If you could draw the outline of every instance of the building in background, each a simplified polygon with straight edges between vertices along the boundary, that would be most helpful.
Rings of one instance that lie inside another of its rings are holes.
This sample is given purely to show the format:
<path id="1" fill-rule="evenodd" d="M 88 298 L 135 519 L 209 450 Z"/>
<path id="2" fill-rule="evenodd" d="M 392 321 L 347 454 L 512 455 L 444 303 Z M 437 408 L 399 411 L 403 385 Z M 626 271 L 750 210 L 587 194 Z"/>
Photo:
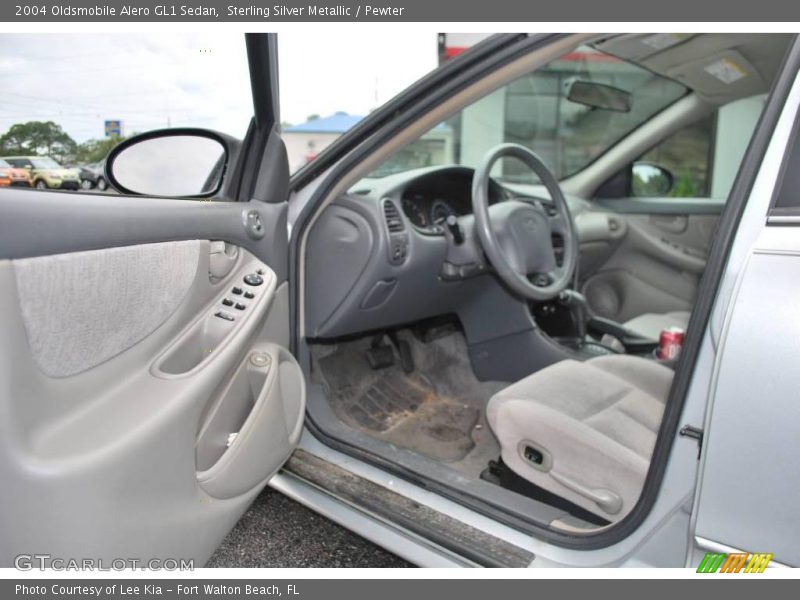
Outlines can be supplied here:
<path id="1" fill-rule="evenodd" d="M 447 122 L 452 129 L 456 163 L 475 167 L 482 163 L 484 149 L 503 143 L 518 143 L 534 150 L 559 178 L 566 178 L 593 160 L 597 151 L 590 141 L 602 140 L 602 147 L 615 143 L 614 131 L 624 130 L 624 122 L 652 100 L 662 97 L 671 83 L 655 76 L 647 86 L 640 80 L 647 75 L 621 59 L 588 46 L 581 46 L 531 73 L 523 76 L 485 96 Z M 630 113 L 598 110 L 570 101 L 566 96 L 570 83 L 577 80 L 607 85 L 624 90 L 638 90 Z M 710 138 L 703 130 L 714 123 L 696 123 L 696 135 L 686 134 L 678 152 L 683 157 L 682 164 L 690 162 L 698 166 L 691 172 L 673 173 L 686 180 L 686 185 L 697 189 L 706 178 L 707 146 L 699 142 Z M 438 50 L 440 65 L 453 59 L 490 35 L 474 33 L 439 33 Z M 535 183 L 536 179 L 528 168 L 515 161 L 503 161 L 494 172 L 508 181 Z M 693 161 L 685 161 L 686 154 L 697 158 Z M 660 164 L 672 164 L 661 156 Z M 698 194 L 707 193 L 698 189 Z"/>
<path id="2" fill-rule="evenodd" d="M 458 164 L 474 167 L 482 162 L 484 149 L 503 143 L 519 143 L 533 149 L 559 178 L 567 177 L 593 160 L 596 149 L 588 140 L 601 139 L 609 145 L 617 141 L 604 136 L 613 136 L 621 124 L 649 101 L 662 97 L 670 83 L 654 76 L 646 86 L 640 80 L 646 73 L 613 56 L 583 45 L 527 75 L 486 95 L 393 154 L 389 160 L 377 168 L 374 174 L 380 176 L 433 165 Z M 332 115 L 285 128 L 283 132 L 292 172 L 307 164 L 339 137 L 358 123 L 363 116 L 337 112 Z M 598 110 L 569 100 L 566 92 L 574 80 L 585 80 L 626 90 L 638 89 L 632 113 Z M 440 33 L 437 37 L 440 64 L 452 59 L 486 38 L 488 34 Z M 502 161 L 494 173 L 517 183 L 535 183 L 536 179 L 529 169 L 514 161 Z M 707 136 L 689 136 L 680 149 L 680 154 L 704 155 L 705 149 L 692 142 L 695 137 L 707 140 Z M 698 166 L 698 172 L 683 174 L 690 182 L 704 180 L 705 175 Z M 706 161 L 698 160 L 694 163 L 705 165 Z"/>
<path id="3" fill-rule="evenodd" d="M 416 140 L 393 153 L 391 157 L 373 172 L 373 176 L 385 176 L 411 169 L 442 165 L 455 163 L 454 130 L 450 123 L 444 122 L 431 129 Z"/>
<path id="4" fill-rule="evenodd" d="M 302 124 L 286 127 L 281 134 L 285 143 L 291 172 L 294 172 L 312 160 L 323 150 L 344 133 L 358 123 L 364 116 L 352 115 L 340 111 L 323 118 L 314 118 Z"/>
<path id="5" fill-rule="evenodd" d="M 291 172 L 294 172 L 313 160 L 316 156 L 340 136 L 358 123 L 364 117 L 340 111 L 327 117 L 311 119 L 305 123 L 286 127 L 282 132 L 282 137 L 285 143 Z M 431 130 L 414 143 L 394 155 L 390 161 L 383 165 L 379 170 L 382 175 L 390 174 L 394 169 L 393 164 L 397 162 L 398 170 L 444 164 L 453 161 L 454 155 L 452 128 L 443 123 Z"/>
<path id="6" fill-rule="evenodd" d="M 342 110 L 325 117 L 313 118 L 304 123 L 285 127 L 282 132 L 282 137 L 286 146 L 291 173 L 296 171 L 310 162 L 339 137 L 358 123 L 364 116 L 348 114 Z M 447 124 L 441 124 L 393 158 L 407 168 L 421 167 L 451 162 L 455 159 L 452 127 Z M 487 34 L 438 34 L 440 63 L 455 56 L 489 35 Z M 380 169 L 387 174 L 393 170 L 392 164 L 386 164 Z"/>

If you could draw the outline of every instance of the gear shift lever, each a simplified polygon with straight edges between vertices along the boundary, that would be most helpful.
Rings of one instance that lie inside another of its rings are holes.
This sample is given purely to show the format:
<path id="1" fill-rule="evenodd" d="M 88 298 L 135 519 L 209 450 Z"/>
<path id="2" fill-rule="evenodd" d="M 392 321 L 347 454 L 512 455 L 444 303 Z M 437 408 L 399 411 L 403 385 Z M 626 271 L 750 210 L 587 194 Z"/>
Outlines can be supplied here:
<path id="1" fill-rule="evenodd" d="M 587 334 L 587 325 L 591 315 L 585 296 L 575 290 L 567 289 L 559 293 L 558 301 L 563 305 L 569 308 L 572 314 L 576 324 L 577 334 L 581 344 L 585 341 Z"/>

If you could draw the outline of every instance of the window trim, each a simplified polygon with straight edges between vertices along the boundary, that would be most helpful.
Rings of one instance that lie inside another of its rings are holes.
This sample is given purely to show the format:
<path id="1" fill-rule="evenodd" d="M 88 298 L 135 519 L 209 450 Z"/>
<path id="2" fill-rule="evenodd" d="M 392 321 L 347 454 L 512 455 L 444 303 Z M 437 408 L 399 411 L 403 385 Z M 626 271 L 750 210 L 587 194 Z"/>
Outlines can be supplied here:
<path id="1" fill-rule="evenodd" d="M 797 152 L 797 162 L 800 162 L 800 112 L 797 113 L 787 146 L 788 150 L 784 154 L 779 172 L 770 202 L 768 212 L 768 224 L 774 225 L 781 224 L 796 224 L 800 222 L 800 190 L 797 190 L 797 198 L 792 206 L 777 206 L 778 201 L 789 184 L 787 177 L 789 170 L 793 165 L 793 155 Z"/>

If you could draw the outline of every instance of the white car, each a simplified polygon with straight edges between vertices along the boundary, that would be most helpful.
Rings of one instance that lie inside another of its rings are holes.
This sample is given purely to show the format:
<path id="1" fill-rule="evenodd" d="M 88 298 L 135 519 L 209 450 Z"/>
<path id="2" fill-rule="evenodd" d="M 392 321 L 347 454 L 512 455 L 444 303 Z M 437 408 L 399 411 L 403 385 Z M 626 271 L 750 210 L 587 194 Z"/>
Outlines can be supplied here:
<path id="1" fill-rule="evenodd" d="M 448 62 L 360 122 L 291 178 L 279 129 L 274 37 L 247 35 L 256 113 L 246 141 L 200 129 L 167 129 L 134 136 L 119 144 L 107 159 L 107 175 L 120 196 L 3 191 L 0 206 L 0 531 L 0 564 L 12 567 L 20 554 L 45 553 L 54 558 L 186 559 L 202 565 L 266 484 L 416 564 L 430 566 L 644 566 L 756 571 L 774 565 L 800 566 L 800 525 L 791 500 L 799 496 L 797 371 L 790 363 L 800 350 L 796 296 L 800 291 L 800 148 L 797 144 L 800 49 L 794 34 L 496 35 Z"/>

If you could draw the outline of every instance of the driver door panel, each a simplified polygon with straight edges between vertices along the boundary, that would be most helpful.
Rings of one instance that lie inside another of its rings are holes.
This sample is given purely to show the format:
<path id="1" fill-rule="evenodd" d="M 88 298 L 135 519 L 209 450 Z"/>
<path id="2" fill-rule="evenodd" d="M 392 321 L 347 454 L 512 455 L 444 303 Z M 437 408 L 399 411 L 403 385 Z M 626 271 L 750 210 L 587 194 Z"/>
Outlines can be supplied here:
<path id="1" fill-rule="evenodd" d="M 203 564 L 256 495 L 293 450 L 301 432 L 306 391 L 299 367 L 287 350 L 259 333 L 288 318 L 284 303 L 272 301 L 287 285 L 269 265 L 246 249 L 230 247 L 232 266 L 224 277 L 214 276 L 211 262 L 217 245 L 203 239 L 163 241 L 0 260 L 0 326 L 5 333 L 0 349 L 0 379 L 5 383 L 0 398 L 0 445 L 4 534 L 0 542 L 0 562 L 7 567 L 21 550 L 44 552 L 60 558 L 192 559 Z M 11 240 L 10 230 L 23 224 L 4 217 L 1 238 Z M 245 274 L 260 273 L 264 283 L 251 287 L 242 282 Z M 6 192 L 30 203 L 32 192 Z M 274 257 L 265 243 L 260 255 L 284 260 L 283 252 Z M 225 306 L 222 300 L 235 298 L 245 309 Z M 233 322 L 216 315 L 223 310 L 233 315 Z M 203 203 L 192 203 L 188 213 L 203 209 Z M 232 202 L 222 211 L 241 212 Z M 138 234 L 158 236 L 144 228 Z M 109 204 L 126 199 L 104 198 Z"/>
<path id="2" fill-rule="evenodd" d="M 305 385 L 301 370 L 289 351 L 288 253 L 288 160 L 278 132 L 276 39 L 254 33 L 247 36 L 255 115 L 244 143 L 210 132 L 199 134 L 225 143 L 222 186 L 212 200 L 34 191 L 11 188 L 0 192 L 0 402 L 0 504 L 3 508 L 0 541 L 0 566 L 11 566 L 20 553 L 45 554 L 63 561 L 87 558 L 141 567 L 153 559 L 187 561 L 202 567 L 261 489 L 294 450 L 302 431 L 305 408 Z M 164 173 L 158 171 L 147 183 L 159 184 Z M 148 139 L 171 135 L 155 131 Z M 135 135 L 122 144 L 137 144 Z"/>

